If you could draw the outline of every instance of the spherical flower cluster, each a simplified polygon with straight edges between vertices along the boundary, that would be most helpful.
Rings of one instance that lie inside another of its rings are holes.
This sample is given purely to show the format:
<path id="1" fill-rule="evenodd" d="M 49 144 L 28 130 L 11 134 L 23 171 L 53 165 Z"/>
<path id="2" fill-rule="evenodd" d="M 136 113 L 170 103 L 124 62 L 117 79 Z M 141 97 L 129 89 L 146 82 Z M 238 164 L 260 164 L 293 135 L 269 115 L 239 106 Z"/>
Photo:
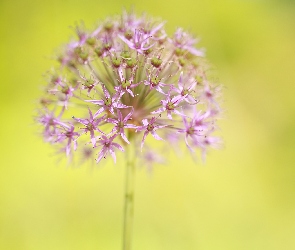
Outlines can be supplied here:
<path id="1" fill-rule="evenodd" d="M 116 162 L 116 150 L 123 151 L 134 137 L 140 138 L 141 142 L 138 148 L 145 148 L 146 138 L 151 136 L 157 140 L 167 140 L 166 148 L 172 144 L 177 145 L 184 140 L 189 150 L 193 152 L 198 148 L 204 154 L 208 147 L 219 145 L 219 138 L 212 135 L 216 129 L 215 122 L 221 112 L 217 100 L 220 87 L 209 82 L 207 74 L 208 68 L 204 58 L 204 52 L 194 46 L 198 41 L 180 27 L 170 38 L 163 28 L 165 23 L 144 16 L 138 17 L 132 13 L 123 12 L 121 16 L 108 19 L 100 24 L 94 31 L 88 32 L 82 27 L 76 27 L 78 39 L 68 44 L 58 58 L 59 66 L 49 72 L 48 83 L 41 101 L 37 120 L 44 126 L 43 135 L 46 141 L 56 145 L 60 145 L 59 149 L 71 158 L 76 150 L 82 152 L 84 157 L 94 157 L 98 162 L 110 154 Z M 149 159 L 158 158 L 148 156 Z"/>

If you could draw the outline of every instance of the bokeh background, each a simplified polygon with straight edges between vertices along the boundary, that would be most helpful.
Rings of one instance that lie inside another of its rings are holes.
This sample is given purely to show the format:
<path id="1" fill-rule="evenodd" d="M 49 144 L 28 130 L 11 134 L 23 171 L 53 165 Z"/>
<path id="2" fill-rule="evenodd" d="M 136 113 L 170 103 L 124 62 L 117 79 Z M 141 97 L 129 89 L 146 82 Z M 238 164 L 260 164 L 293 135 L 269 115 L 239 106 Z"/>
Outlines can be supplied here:
<path id="1" fill-rule="evenodd" d="M 220 1 L 208 0 L 132 1 L 94 0 L 74 1 L 0 0 L 0 120 L 0 249 L 45 250 L 53 249 L 70 250 L 91 249 L 114 250 L 121 249 L 124 166 L 120 163 L 114 166 L 111 162 L 92 167 L 86 166 L 78 168 L 56 163 L 52 148 L 44 143 L 36 132 L 36 127 L 32 118 L 44 81 L 42 76 L 53 64 L 52 57 L 59 46 L 75 35 L 69 27 L 83 19 L 89 29 L 98 21 L 110 15 L 119 14 L 123 7 L 129 8 L 133 5 L 138 14 L 144 11 L 154 16 L 159 16 L 168 21 L 166 28 L 170 34 L 179 26 L 186 28 L 202 38 L 200 45 L 206 47 L 208 58 L 218 70 L 219 79 L 224 85 L 224 117 L 220 122 L 221 133 L 224 139 L 224 147 L 218 151 L 210 151 L 205 165 L 193 162 L 187 153 L 180 158 L 173 154 L 169 154 L 170 162 L 167 166 L 155 165 L 152 177 L 142 168 L 137 171 L 134 237 L 133 246 L 135 250 L 264 250 L 295 250 L 295 40 L 295 1 L 269 0 L 228 0 Z"/>

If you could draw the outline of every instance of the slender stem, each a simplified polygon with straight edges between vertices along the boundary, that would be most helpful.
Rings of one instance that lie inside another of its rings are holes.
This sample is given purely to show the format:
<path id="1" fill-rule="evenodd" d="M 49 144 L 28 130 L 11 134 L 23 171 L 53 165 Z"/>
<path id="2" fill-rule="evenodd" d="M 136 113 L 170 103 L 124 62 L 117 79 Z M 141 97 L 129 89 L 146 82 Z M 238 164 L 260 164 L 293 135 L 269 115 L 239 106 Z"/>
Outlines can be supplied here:
<path id="1" fill-rule="evenodd" d="M 136 157 L 135 150 L 136 149 L 135 144 L 134 136 L 133 135 L 129 133 L 128 139 L 130 140 L 130 144 L 126 147 L 127 153 L 126 162 L 126 166 L 125 189 L 125 195 L 124 200 L 125 198 L 124 211 L 124 218 L 123 239 L 123 250 L 131 250 L 132 236 L 133 221 L 134 209 L 134 194 L 135 172 L 135 161 Z"/>

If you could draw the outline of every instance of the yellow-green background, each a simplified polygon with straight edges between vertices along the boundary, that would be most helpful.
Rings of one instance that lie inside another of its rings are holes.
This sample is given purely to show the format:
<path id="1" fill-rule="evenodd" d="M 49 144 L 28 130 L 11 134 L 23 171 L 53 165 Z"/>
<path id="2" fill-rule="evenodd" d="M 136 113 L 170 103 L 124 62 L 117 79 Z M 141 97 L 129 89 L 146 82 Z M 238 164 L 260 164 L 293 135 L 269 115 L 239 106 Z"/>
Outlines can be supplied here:
<path id="1" fill-rule="evenodd" d="M 35 101 L 40 96 L 43 83 L 42 74 L 53 65 L 52 57 L 57 47 L 66 42 L 74 34 L 68 27 L 83 19 L 87 27 L 92 27 L 95 22 L 111 15 L 120 13 L 123 7 L 134 6 L 138 13 L 145 11 L 154 16 L 160 16 L 168 21 L 166 26 L 170 34 L 177 25 L 187 28 L 202 37 L 201 46 L 207 47 L 207 54 L 211 62 L 218 68 L 220 81 L 225 84 L 223 108 L 225 112 L 220 124 L 225 147 L 219 151 L 210 151 L 206 164 L 195 165 L 188 155 L 181 158 L 172 155 L 169 166 L 156 166 L 152 177 L 142 169 L 137 173 L 134 236 L 134 250 L 280 250 L 295 250 L 295 20 L 295 3 L 291 1 L 244 0 L 204 1 L 185 0 L 155 1 L 109 1 L 105 0 L 63 1 L 15 1 L 1 0 L 0 5 L 0 160 L 0 249 L 49 250 L 103 249 L 116 250 L 121 248 L 124 167 L 120 162 L 115 166 L 101 164 L 93 169 L 89 167 L 73 168 L 56 164 L 56 158 L 51 156 L 53 150 L 38 137 L 32 117 L 35 111 Z"/>

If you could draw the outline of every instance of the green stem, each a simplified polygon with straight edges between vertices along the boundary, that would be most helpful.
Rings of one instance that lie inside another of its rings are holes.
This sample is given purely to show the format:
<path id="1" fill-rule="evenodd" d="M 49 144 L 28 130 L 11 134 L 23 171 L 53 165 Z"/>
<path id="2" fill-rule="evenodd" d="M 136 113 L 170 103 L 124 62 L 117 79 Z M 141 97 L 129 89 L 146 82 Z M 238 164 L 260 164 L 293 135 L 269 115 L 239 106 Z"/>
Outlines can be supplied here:
<path id="1" fill-rule="evenodd" d="M 132 134 L 129 134 L 129 137 L 130 143 L 126 148 L 126 155 L 127 153 L 126 162 L 126 166 L 125 189 L 125 193 L 124 200 L 125 198 L 124 211 L 124 218 L 123 239 L 123 250 L 131 250 L 132 236 L 133 221 L 134 209 L 134 194 L 135 172 L 135 160 L 136 156 L 135 151 L 135 141 L 133 136 L 132 138 Z"/>

